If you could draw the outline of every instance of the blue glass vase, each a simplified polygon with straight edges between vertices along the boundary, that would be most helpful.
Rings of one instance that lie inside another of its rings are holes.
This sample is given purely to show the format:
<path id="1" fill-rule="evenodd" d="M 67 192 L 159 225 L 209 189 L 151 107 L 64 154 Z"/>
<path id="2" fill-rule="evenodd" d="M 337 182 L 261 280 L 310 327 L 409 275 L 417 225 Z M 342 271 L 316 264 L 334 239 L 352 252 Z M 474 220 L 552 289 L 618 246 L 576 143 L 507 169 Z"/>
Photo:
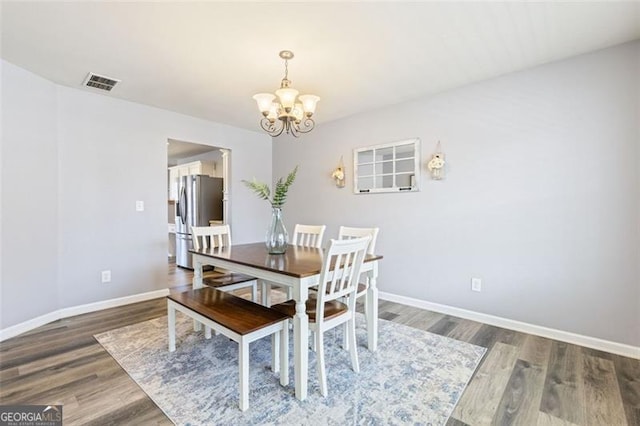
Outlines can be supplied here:
<path id="1" fill-rule="evenodd" d="M 272 217 L 271 222 L 266 234 L 266 246 L 269 254 L 282 254 L 286 251 L 288 240 L 288 234 L 282 220 L 282 209 L 278 207 L 272 207 Z"/>

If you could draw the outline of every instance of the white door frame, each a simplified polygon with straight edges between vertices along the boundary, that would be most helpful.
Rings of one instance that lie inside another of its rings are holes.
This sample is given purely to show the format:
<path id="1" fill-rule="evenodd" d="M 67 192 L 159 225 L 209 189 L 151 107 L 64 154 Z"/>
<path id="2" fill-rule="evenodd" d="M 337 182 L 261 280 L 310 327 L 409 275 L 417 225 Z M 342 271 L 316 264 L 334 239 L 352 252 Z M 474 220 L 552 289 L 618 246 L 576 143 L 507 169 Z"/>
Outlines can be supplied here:
<path id="1" fill-rule="evenodd" d="M 221 148 L 220 151 L 222 154 L 222 166 L 223 188 L 223 223 L 231 226 L 230 213 L 229 185 L 230 171 L 230 157 L 231 151 L 228 149 Z"/>

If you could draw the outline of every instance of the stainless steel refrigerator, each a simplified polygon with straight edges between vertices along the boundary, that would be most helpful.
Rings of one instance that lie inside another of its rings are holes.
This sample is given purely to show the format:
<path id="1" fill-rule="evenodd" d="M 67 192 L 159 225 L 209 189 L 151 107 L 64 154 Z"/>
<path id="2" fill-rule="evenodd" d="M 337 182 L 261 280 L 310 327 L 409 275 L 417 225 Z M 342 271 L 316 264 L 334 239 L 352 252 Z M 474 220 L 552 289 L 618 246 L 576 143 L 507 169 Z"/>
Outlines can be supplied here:
<path id="1" fill-rule="evenodd" d="M 193 269 L 192 257 L 188 250 L 192 248 L 191 226 L 209 226 L 211 220 L 223 221 L 223 179 L 210 177 L 205 175 L 191 175 L 180 177 L 178 188 L 178 200 L 176 204 L 176 266 Z"/>

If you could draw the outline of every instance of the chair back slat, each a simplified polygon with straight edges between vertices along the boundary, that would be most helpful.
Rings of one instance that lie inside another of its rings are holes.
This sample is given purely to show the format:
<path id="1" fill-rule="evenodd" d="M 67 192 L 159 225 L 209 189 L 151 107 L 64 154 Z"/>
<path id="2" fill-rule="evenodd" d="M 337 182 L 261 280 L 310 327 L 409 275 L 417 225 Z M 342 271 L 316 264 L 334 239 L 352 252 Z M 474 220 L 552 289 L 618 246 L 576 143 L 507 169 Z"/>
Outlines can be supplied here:
<path id="1" fill-rule="evenodd" d="M 371 236 L 371 240 L 369 246 L 367 250 L 367 254 L 374 254 L 375 247 L 379 230 L 379 227 L 368 228 L 364 228 L 350 227 L 340 226 L 338 239 L 345 239 L 360 238 L 366 236 Z"/>
<path id="2" fill-rule="evenodd" d="M 369 244 L 372 236 L 364 236 L 366 237 L 341 240 L 331 240 L 330 246 L 326 253 L 321 272 L 318 290 L 317 309 L 317 321 L 322 321 L 324 313 L 324 303 L 341 298 L 346 298 L 349 305 L 349 309 L 355 309 L 355 298 L 361 267 Z"/>
<path id="3" fill-rule="evenodd" d="M 191 227 L 193 245 L 196 250 L 203 249 L 229 247 L 231 244 L 231 237 L 229 225 L 215 225 L 217 226 L 195 227 Z"/>
<path id="4" fill-rule="evenodd" d="M 306 225 L 296 224 L 291 244 L 306 247 L 321 248 L 323 236 L 326 229 L 326 225 Z"/>

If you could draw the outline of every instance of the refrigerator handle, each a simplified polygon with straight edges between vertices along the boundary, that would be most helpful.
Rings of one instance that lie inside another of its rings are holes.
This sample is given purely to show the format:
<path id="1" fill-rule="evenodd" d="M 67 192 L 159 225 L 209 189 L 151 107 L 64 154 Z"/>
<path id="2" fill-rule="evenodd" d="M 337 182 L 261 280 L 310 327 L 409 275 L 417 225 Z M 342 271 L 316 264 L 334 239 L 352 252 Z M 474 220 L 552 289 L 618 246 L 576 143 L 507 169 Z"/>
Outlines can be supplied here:
<path id="1" fill-rule="evenodd" d="M 182 224 L 185 225 L 186 223 L 186 198 L 185 189 L 186 188 L 182 187 L 179 199 L 178 207 L 178 211 Z"/>

